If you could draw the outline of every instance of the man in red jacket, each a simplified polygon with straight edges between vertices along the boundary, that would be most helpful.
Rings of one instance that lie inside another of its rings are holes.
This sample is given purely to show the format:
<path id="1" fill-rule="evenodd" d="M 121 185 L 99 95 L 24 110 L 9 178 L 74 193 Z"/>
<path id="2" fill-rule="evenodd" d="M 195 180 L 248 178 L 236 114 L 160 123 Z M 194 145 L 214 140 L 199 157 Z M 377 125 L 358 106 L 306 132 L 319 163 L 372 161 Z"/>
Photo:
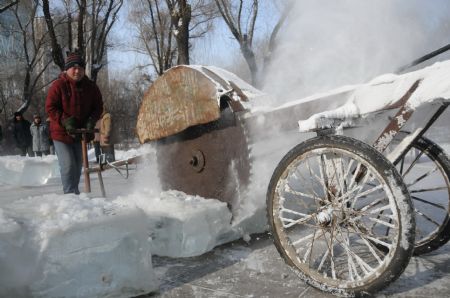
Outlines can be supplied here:
<path id="1" fill-rule="evenodd" d="M 50 136 L 53 141 L 60 168 L 61 179 L 64 193 L 72 193 L 79 194 L 78 184 L 80 180 L 82 167 L 82 157 L 81 138 L 71 132 L 80 128 L 93 129 L 103 110 L 103 103 L 101 94 L 99 89 L 95 83 L 85 76 L 85 64 L 81 55 L 77 53 L 69 53 L 65 62 L 65 71 L 51 84 L 46 100 L 45 108 L 50 120 Z"/>

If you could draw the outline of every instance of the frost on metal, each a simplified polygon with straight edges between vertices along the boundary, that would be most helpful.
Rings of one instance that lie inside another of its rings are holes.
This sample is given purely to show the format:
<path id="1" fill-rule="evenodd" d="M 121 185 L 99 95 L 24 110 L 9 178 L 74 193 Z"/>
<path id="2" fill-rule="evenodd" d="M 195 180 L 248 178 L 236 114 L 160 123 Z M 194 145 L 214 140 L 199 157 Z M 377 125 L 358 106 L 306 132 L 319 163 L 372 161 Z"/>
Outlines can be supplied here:
<path id="1" fill-rule="evenodd" d="M 420 81 L 420 84 L 408 100 L 406 106 L 409 111 L 414 110 L 425 104 L 440 102 L 448 102 L 450 99 L 450 59 L 449 61 L 439 62 L 431 66 L 412 72 L 401 75 L 382 75 L 365 84 L 355 85 L 345 94 L 347 98 L 342 105 L 334 109 L 329 110 L 311 115 L 309 118 L 299 120 L 299 125 L 300 131 L 308 131 L 326 128 L 326 124 L 333 119 L 353 119 L 367 116 L 372 113 L 397 107 L 402 98 L 416 81 Z M 304 104 L 313 104 L 321 99 L 320 97 L 310 102 L 304 102 Z M 402 119 L 397 119 L 399 124 L 403 124 Z M 323 119 L 329 118 L 328 122 Z"/>
<path id="2" fill-rule="evenodd" d="M 397 133 L 397 131 L 391 130 L 391 131 L 384 133 L 378 140 L 374 147 L 379 151 L 383 151 L 391 142 Z"/>

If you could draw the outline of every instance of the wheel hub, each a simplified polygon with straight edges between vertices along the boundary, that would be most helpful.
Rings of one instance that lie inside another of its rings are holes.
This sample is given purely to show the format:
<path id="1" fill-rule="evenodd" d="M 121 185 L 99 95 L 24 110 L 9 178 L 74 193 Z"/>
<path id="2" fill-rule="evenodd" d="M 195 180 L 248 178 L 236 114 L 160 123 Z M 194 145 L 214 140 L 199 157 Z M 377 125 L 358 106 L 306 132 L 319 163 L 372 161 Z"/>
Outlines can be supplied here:
<path id="1" fill-rule="evenodd" d="M 317 214 L 317 222 L 322 226 L 326 226 L 330 225 L 333 219 L 333 209 L 330 207 L 328 207 L 328 208 L 321 211 Z"/>

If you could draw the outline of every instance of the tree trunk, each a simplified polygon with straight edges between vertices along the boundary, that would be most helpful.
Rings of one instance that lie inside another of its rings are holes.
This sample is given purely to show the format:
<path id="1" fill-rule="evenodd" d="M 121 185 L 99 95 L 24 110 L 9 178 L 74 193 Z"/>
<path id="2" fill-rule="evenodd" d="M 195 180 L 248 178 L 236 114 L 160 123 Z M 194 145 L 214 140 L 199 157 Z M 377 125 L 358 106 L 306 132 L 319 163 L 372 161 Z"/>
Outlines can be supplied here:
<path id="1" fill-rule="evenodd" d="M 84 17 L 86 13 L 86 0 L 83 0 L 77 3 L 79 3 L 79 12 L 77 29 L 77 46 L 79 51 L 84 51 Z M 84 55 L 86 53 L 82 53 L 84 57 Z"/>
<path id="2" fill-rule="evenodd" d="M 252 85 L 258 88 L 261 84 L 259 77 L 258 68 L 255 55 L 252 49 L 245 40 L 241 42 L 240 43 L 240 48 L 243 55 L 249 68 L 251 75 L 251 77 Z"/>
<path id="3" fill-rule="evenodd" d="M 58 43 L 54 29 L 53 23 L 50 12 L 49 5 L 49 1 L 47 0 L 43 0 L 43 11 L 45 18 L 49 35 L 50 35 L 52 51 L 52 56 L 53 60 L 58 67 L 62 70 L 64 70 L 64 60 L 61 47 Z"/>
<path id="4" fill-rule="evenodd" d="M 26 74 L 24 79 L 23 94 L 23 102 L 21 106 L 19 107 L 18 112 L 24 113 L 28 108 L 30 104 L 31 100 L 30 83 L 31 85 L 31 71 L 29 68 L 26 70 Z"/>
<path id="5" fill-rule="evenodd" d="M 177 65 L 183 64 L 188 65 L 189 63 L 189 27 L 191 19 L 191 7 L 186 0 L 178 0 L 176 5 L 172 8 L 171 16 L 172 15 L 171 21 L 176 31 L 175 36 L 177 44 L 178 54 Z"/>

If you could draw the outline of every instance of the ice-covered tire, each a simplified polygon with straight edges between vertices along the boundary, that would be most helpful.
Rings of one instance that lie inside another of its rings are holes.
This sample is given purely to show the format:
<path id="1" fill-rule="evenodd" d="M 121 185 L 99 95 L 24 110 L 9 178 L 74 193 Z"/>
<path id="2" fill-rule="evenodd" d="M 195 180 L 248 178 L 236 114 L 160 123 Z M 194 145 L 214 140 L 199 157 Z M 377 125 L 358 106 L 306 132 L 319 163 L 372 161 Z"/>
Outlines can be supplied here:
<path id="1" fill-rule="evenodd" d="M 414 211 L 416 226 L 414 255 L 420 255 L 435 250 L 448 242 L 450 238 L 450 172 L 450 160 L 442 148 L 432 141 L 426 138 L 422 137 L 415 141 L 412 145 L 408 152 L 396 163 L 396 168 L 402 176 L 410 194 L 414 207 Z M 401 132 L 399 135 L 400 139 L 408 133 Z"/>
<path id="2" fill-rule="evenodd" d="M 408 191 L 395 167 L 382 155 L 372 147 L 358 140 L 342 136 L 328 136 L 311 139 L 296 146 L 283 158 L 276 168 L 270 182 L 267 194 L 267 204 L 268 218 L 276 247 L 282 257 L 305 282 L 321 290 L 342 296 L 363 296 L 375 293 L 396 279 L 405 269 L 412 254 L 415 228 L 413 210 Z"/>

